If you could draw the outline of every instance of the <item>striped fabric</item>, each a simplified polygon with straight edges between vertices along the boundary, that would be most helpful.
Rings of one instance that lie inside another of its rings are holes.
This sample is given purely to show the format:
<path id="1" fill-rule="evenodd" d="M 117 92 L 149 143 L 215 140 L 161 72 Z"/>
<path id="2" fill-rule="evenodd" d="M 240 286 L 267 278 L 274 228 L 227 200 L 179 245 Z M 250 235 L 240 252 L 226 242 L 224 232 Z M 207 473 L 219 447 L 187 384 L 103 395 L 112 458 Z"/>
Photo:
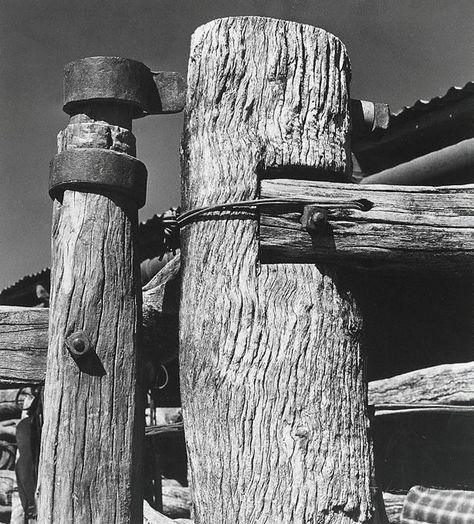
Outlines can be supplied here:
<path id="1" fill-rule="evenodd" d="M 474 491 L 444 490 L 415 486 L 410 489 L 404 503 L 400 523 L 403 524 L 474 524 Z"/>

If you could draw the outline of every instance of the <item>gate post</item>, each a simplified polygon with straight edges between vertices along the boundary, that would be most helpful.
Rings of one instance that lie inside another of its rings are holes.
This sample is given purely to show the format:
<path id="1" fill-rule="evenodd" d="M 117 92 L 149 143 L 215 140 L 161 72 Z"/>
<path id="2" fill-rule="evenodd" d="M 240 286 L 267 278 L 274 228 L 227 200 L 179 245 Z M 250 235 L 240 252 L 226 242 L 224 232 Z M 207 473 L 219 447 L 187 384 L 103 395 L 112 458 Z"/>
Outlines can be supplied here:
<path id="1" fill-rule="evenodd" d="M 53 197 L 51 299 L 48 354 L 44 396 L 44 420 L 39 478 L 39 523 L 137 523 L 143 520 L 143 498 L 140 457 L 144 442 L 144 411 L 138 381 L 137 349 L 141 322 L 141 291 L 138 260 L 135 249 L 139 207 L 145 202 L 146 168 L 135 157 L 135 139 L 130 130 L 138 106 L 131 101 L 116 100 L 113 92 L 109 100 L 95 99 L 91 85 L 110 80 L 107 66 L 111 60 L 113 72 L 121 59 L 96 58 L 79 61 L 66 66 L 65 109 L 71 116 L 69 124 L 58 136 L 58 153 L 51 164 L 50 192 Z M 124 87 L 119 78 L 112 77 L 112 88 Z"/>
<path id="2" fill-rule="evenodd" d="M 258 213 L 255 208 L 210 213 L 182 229 L 182 292 L 180 308 L 180 355 L 182 398 L 196 524 L 312 523 L 343 524 L 369 521 L 373 512 L 370 491 L 372 449 L 368 431 L 367 396 L 360 342 L 361 318 L 354 300 L 333 267 L 305 264 L 263 264 L 259 262 Z M 259 198 L 259 177 L 275 177 L 347 180 L 350 169 L 349 123 L 348 113 L 350 69 L 344 45 L 331 34 L 308 25 L 256 17 L 218 19 L 197 29 L 192 39 L 188 76 L 188 93 L 182 149 L 182 202 L 185 211 L 215 204 Z"/>

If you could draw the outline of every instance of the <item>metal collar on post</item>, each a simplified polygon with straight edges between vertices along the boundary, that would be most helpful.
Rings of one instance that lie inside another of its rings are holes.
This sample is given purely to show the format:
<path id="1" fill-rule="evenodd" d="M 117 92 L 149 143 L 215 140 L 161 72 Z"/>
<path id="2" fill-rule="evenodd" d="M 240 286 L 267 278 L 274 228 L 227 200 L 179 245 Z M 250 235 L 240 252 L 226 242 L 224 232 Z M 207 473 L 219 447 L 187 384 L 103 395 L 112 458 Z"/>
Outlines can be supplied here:
<path id="1" fill-rule="evenodd" d="M 93 148 L 62 151 L 52 159 L 50 169 L 50 187 L 49 191 L 51 198 L 61 199 L 64 190 L 69 189 L 88 191 L 92 189 L 114 191 L 127 196 L 136 203 L 139 209 L 144 206 L 146 197 L 147 170 L 143 163 L 130 155 L 109 150 Z"/>
<path id="2" fill-rule="evenodd" d="M 184 79 L 178 72 L 153 72 L 145 65 L 137 61 L 123 58 L 98 56 L 85 58 L 67 64 L 65 69 L 63 110 L 72 117 L 79 114 L 84 114 L 96 121 L 102 121 L 130 129 L 132 119 L 154 114 L 176 113 L 182 111 L 185 103 L 186 87 Z M 64 151 L 55 156 L 51 162 L 49 192 L 51 198 L 61 200 L 64 190 L 71 189 L 86 191 L 112 191 L 128 196 L 139 208 L 145 204 L 147 171 L 144 164 L 132 156 L 109 149 L 87 148 L 80 148 Z"/>

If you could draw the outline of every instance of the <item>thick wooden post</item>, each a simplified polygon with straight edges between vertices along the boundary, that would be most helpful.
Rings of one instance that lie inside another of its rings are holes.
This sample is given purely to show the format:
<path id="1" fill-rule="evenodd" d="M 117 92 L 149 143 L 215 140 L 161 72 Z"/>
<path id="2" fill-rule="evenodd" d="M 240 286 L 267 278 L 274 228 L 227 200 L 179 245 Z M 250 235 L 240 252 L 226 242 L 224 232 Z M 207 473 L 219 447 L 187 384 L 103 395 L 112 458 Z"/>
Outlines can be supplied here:
<path id="1" fill-rule="evenodd" d="M 180 321 L 181 378 L 184 416 L 196 524 L 298 523 L 307 524 L 368 522 L 371 516 L 370 476 L 372 459 L 366 404 L 367 395 L 360 344 L 361 319 L 353 298 L 332 268 L 307 264 L 260 264 L 258 257 L 258 214 L 255 210 L 213 213 L 185 227 L 182 233 L 183 275 Z M 182 199 L 185 210 L 225 202 L 259 197 L 259 177 L 295 174 L 301 178 L 345 180 L 350 167 L 348 106 L 350 69 L 345 49 L 337 38 L 316 27 L 271 19 L 247 17 L 216 20 L 198 29 L 192 38 L 183 147 Z"/>
<path id="2" fill-rule="evenodd" d="M 39 481 L 39 523 L 137 523 L 143 520 L 143 500 L 140 457 L 144 435 L 144 413 L 137 381 L 137 343 L 141 309 L 139 269 L 134 244 L 138 222 L 137 205 L 131 198 L 109 189 L 88 187 L 87 192 L 68 189 L 53 204 L 51 302 L 49 330 L 49 343 L 44 398 L 45 409 Z M 130 105 L 99 102 L 83 105 L 71 118 L 69 126 L 59 136 L 59 151 L 101 154 L 103 149 L 119 152 L 115 158 L 127 155 L 126 162 L 135 154 L 135 140 L 130 131 L 132 110 Z"/>

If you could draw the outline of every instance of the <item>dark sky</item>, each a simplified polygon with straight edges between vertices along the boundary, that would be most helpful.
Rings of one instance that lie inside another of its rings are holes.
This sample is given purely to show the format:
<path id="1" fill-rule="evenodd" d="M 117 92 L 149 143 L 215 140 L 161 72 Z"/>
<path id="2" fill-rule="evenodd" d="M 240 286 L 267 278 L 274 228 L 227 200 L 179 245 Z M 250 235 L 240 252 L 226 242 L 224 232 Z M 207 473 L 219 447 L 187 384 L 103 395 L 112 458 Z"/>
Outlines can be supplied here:
<path id="1" fill-rule="evenodd" d="M 298 21 L 324 28 L 339 37 L 346 45 L 353 66 L 352 97 L 389 103 L 393 111 L 418 99 L 442 95 L 453 85 L 463 85 L 473 78 L 474 48 L 473 40 L 474 0 L 381 0 L 377 1 L 261 0 L 230 1 L 168 0 L 99 0 L 0 0 L 0 113 L 1 117 L 0 152 L 1 181 L 0 194 L 0 289 L 50 264 L 50 240 L 51 204 L 47 192 L 49 159 L 56 153 L 56 133 L 67 125 L 67 117 L 62 112 L 62 69 L 67 62 L 81 57 L 99 55 L 121 56 L 141 60 L 153 70 L 174 70 L 186 74 L 190 36 L 196 27 L 215 18 L 240 15 L 259 15 Z M 139 158 L 147 165 L 149 176 L 147 205 L 139 212 L 142 221 L 179 203 L 179 144 L 182 122 L 182 115 L 148 117 L 134 123 Z"/>

